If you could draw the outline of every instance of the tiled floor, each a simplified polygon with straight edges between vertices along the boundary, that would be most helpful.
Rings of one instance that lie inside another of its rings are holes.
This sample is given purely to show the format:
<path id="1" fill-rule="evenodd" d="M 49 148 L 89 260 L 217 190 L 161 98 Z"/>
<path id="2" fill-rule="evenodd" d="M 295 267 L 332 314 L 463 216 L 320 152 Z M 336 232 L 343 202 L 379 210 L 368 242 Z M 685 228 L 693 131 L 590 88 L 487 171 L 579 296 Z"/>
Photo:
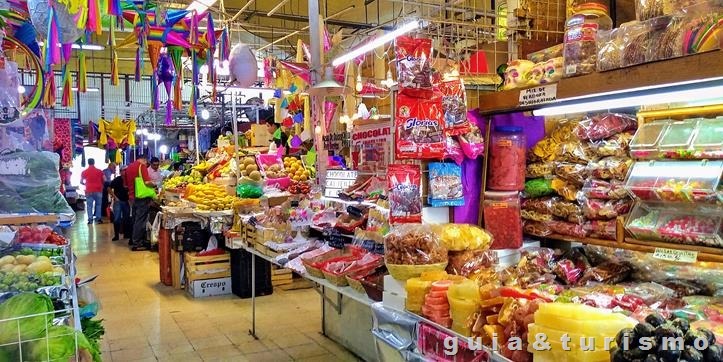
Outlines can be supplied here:
<path id="1" fill-rule="evenodd" d="M 257 299 L 257 334 L 261 339 L 256 340 L 248 334 L 251 323 L 251 300 L 230 296 L 195 299 L 189 297 L 181 290 L 160 284 L 157 252 L 129 252 L 126 240 L 112 242 L 112 225 L 106 224 L 88 226 L 79 212 L 77 223 L 70 232 L 74 250 L 78 258 L 78 273 L 80 277 L 99 275 L 92 287 L 101 302 L 100 318 L 105 320 L 106 333 L 102 345 L 103 361 L 356 361 L 355 357 L 336 343 L 320 334 L 320 298 L 312 289 L 285 292 L 276 290 L 272 295 Z"/>

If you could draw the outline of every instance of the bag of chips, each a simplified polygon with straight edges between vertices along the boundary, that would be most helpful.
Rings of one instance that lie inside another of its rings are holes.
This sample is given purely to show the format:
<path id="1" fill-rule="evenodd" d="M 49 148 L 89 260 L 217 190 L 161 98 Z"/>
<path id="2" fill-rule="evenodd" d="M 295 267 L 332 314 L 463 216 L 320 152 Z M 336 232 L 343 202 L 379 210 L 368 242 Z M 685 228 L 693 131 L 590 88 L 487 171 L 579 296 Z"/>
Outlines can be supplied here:
<path id="1" fill-rule="evenodd" d="M 388 166 L 387 175 L 387 183 L 389 191 L 390 219 L 390 224 L 403 223 L 421 223 L 422 204 L 421 197 L 421 171 L 419 165 L 401 164 L 392 164 Z"/>
<path id="2" fill-rule="evenodd" d="M 429 190 L 428 201 L 433 207 L 454 206 L 464 206 L 464 199 L 461 172 L 461 167 L 455 164 L 434 162 L 429 164 Z"/>
<path id="3" fill-rule="evenodd" d="M 470 124 L 467 118 L 466 98 L 464 86 L 461 80 L 454 80 L 450 81 L 439 83 L 439 90 L 442 95 L 442 106 L 444 114 L 445 127 L 447 135 L 458 135 L 467 132 Z"/>
<path id="4" fill-rule="evenodd" d="M 432 40 L 428 38 L 414 38 L 407 36 L 400 36 L 396 38 L 395 45 L 396 60 L 397 62 L 398 84 L 400 88 L 400 93 L 419 97 L 423 97 L 432 92 L 432 69 L 431 62 Z"/>
<path id="5" fill-rule="evenodd" d="M 442 119 L 442 109 L 439 97 L 424 99 L 410 97 L 400 93 L 397 98 L 396 139 L 396 155 L 398 159 L 441 159 L 445 156 L 446 141 L 444 133 L 444 123 Z"/>

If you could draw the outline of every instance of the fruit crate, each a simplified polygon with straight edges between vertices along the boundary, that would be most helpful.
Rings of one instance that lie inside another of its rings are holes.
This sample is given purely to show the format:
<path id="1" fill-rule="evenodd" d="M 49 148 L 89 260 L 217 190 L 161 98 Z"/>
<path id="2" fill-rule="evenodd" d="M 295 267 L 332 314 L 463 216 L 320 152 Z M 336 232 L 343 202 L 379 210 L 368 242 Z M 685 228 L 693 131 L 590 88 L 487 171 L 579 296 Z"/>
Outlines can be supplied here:
<path id="1" fill-rule="evenodd" d="M 271 277 L 272 283 L 274 287 L 290 284 L 293 282 L 293 274 L 291 269 L 282 268 L 272 265 Z"/>
<path id="2" fill-rule="evenodd" d="M 231 272 L 230 265 L 230 256 L 227 252 L 221 255 L 203 256 L 198 256 L 197 253 L 192 253 L 188 252 L 184 254 L 186 276 L 186 280 L 191 281 L 205 279 L 209 279 L 230 277 Z"/>

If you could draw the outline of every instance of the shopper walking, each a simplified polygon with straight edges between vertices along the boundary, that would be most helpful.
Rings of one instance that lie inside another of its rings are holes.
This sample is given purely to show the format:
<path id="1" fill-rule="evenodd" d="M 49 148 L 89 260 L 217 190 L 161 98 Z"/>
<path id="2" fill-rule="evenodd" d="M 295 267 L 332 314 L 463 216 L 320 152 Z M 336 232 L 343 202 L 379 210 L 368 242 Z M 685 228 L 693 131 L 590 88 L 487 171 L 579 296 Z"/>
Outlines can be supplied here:
<path id="1" fill-rule="evenodd" d="M 110 201 L 113 201 L 109 197 L 109 189 L 111 181 L 115 178 L 116 168 L 116 163 L 112 161 L 108 165 L 106 169 L 103 170 L 104 178 L 104 182 L 102 196 L 102 212 L 110 218 L 111 216 L 107 211 L 109 207 Z"/>
<path id="2" fill-rule="evenodd" d="M 133 226 L 132 237 L 129 243 L 132 251 L 148 250 L 150 246 L 147 239 L 146 226 L 150 202 L 152 201 L 152 197 L 136 197 L 135 180 L 138 177 L 142 178 L 145 185 L 149 187 L 155 187 L 149 176 L 147 164 L 148 162 L 146 155 L 140 155 L 135 162 L 131 163 L 126 171 L 125 184 L 128 189 L 129 201 L 131 203 L 133 218 Z"/>
<path id="3" fill-rule="evenodd" d="M 163 175 L 160 169 L 160 160 L 156 157 L 152 157 L 150 161 L 150 168 L 148 169 L 148 173 L 151 180 L 156 186 L 160 186 L 163 179 Z"/>
<path id="4" fill-rule="evenodd" d="M 130 216 L 130 210 L 128 189 L 125 186 L 124 181 L 124 177 L 127 169 L 125 167 L 121 170 L 121 174 L 113 179 L 110 183 L 109 192 L 112 202 L 113 218 L 114 236 L 112 240 L 116 241 L 120 239 L 120 233 L 122 229 L 127 227 Z M 131 230 L 123 230 L 125 236 L 130 238 Z"/>
<path id="5" fill-rule="evenodd" d="M 85 185 L 85 191 L 87 203 L 86 208 L 87 208 L 88 224 L 92 224 L 95 220 L 99 225 L 102 221 L 102 195 L 104 180 L 104 176 L 102 171 L 95 167 L 95 160 L 91 157 L 88 161 L 88 166 L 81 174 L 81 184 Z"/>

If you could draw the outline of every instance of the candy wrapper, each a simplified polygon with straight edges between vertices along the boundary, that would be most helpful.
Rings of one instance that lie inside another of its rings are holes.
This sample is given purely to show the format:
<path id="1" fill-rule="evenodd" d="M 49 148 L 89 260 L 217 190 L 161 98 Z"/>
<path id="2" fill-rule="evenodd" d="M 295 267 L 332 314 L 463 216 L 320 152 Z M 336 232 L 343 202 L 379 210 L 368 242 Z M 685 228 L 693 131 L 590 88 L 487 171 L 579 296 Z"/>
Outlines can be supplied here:
<path id="1" fill-rule="evenodd" d="M 417 223 L 421 222 L 422 203 L 421 198 L 421 171 L 419 165 L 395 164 L 388 165 L 387 176 L 387 181 L 389 192 L 390 214 L 390 223 Z"/>
<path id="2" fill-rule="evenodd" d="M 461 175 L 461 169 L 459 165 L 448 163 L 440 163 L 436 162 L 429 164 L 429 192 L 428 201 L 433 207 L 454 206 L 464 206 L 464 199 Z"/>
<path id="3" fill-rule="evenodd" d="M 460 145 L 454 138 L 450 136 L 446 136 L 445 158 L 454 161 L 457 165 L 461 165 L 464 160 L 465 155 Z"/>
<path id="4" fill-rule="evenodd" d="M 578 185 L 582 185 L 589 176 L 590 172 L 587 167 L 587 166 L 579 164 L 571 163 L 561 162 L 557 163 L 554 171 L 555 175 L 567 181 Z"/>
<path id="5" fill-rule="evenodd" d="M 396 140 L 396 154 L 398 159 L 441 159 L 445 156 L 446 141 L 444 133 L 444 123 L 442 119 L 442 108 L 439 98 L 423 99 L 410 97 L 400 94 L 397 99 Z"/>
<path id="6" fill-rule="evenodd" d="M 591 180 L 587 180 L 582 189 L 582 195 L 588 198 L 611 200 L 616 200 L 626 198 L 628 194 L 621 181 L 614 180 L 608 181 L 592 179 Z"/>
<path id="7" fill-rule="evenodd" d="M 575 133 L 578 138 L 593 141 L 605 139 L 619 133 L 637 129 L 637 121 L 634 115 L 611 113 L 602 113 L 587 118 L 581 121 L 575 129 Z"/>
<path id="8" fill-rule="evenodd" d="M 595 220 L 610 220 L 627 213 L 630 211 L 632 204 L 632 200 L 628 199 L 614 200 L 582 199 L 583 213 L 586 219 Z"/>
<path id="9" fill-rule="evenodd" d="M 468 131 L 470 123 L 467 118 L 466 96 L 464 86 L 461 80 L 454 80 L 450 81 L 439 83 L 439 90 L 442 95 L 442 107 L 444 114 L 445 128 L 448 135 L 458 135 Z"/>
<path id="10" fill-rule="evenodd" d="M 427 38 L 414 38 L 406 36 L 398 36 L 395 41 L 395 49 L 398 75 L 397 80 L 402 93 L 421 97 L 431 93 L 432 83 L 432 71 L 431 60 L 432 40 Z"/>
<path id="11" fill-rule="evenodd" d="M 470 159 L 475 159 L 484 154 L 485 148 L 484 138 L 479 127 L 473 124 L 470 124 L 469 131 L 458 136 L 459 143 L 463 151 L 465 156 Z"/>

